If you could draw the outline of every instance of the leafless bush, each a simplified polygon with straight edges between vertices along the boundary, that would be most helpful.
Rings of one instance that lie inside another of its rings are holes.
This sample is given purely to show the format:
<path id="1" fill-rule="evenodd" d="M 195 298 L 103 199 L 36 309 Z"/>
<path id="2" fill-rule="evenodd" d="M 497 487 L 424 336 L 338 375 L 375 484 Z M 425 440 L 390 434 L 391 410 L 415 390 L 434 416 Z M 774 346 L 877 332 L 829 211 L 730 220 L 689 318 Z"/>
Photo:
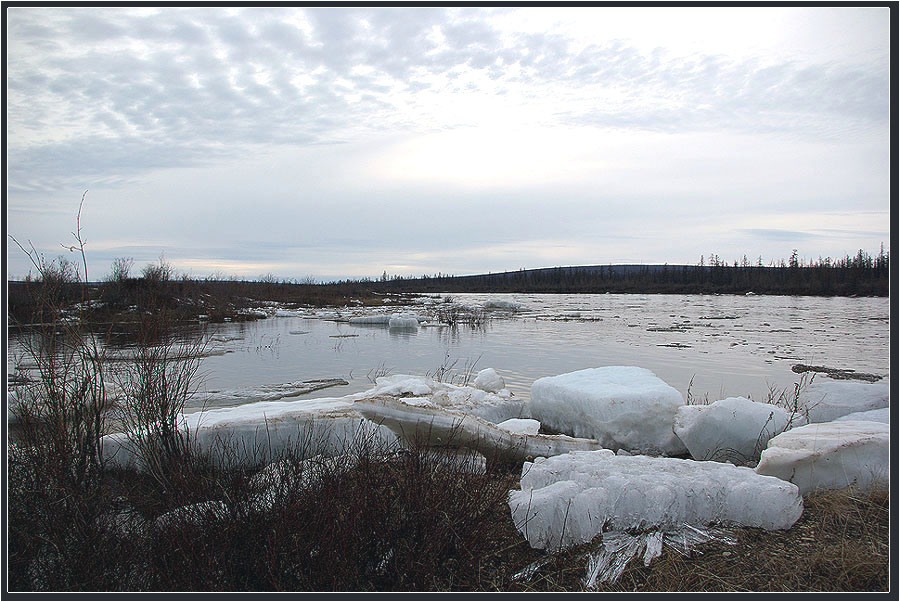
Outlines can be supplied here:
<path id="1" fill-rule="evenodd" d="M 80 223 L 83 196 L 74 235 L 76 244 L 68 248 L 81 254 L 85 280 L 67 259 L 48 263 L 33 247 L 28 251 L 18 245 L 26 253 L 44 286 L 36 288 L 32 301 L 33 317 L 20 338 L 23 356 L 36 368 L 36 378 L 19 382 L 14 391 L 17 403 L 12 410 L 15 419 L 14 452 L 10 454 L 10 469 L 15 478 L 10 488 L 10 498 L 18 508 L 15 521 L 10 521 L 10 536 L 14 550 L 40 554 L 77 568 L 77 560 L 95 533 L 94 524 L 102 495 L 101 480 L 103 465 L 99 439 L 104 433 L 109 402 L 104 381 L 104 351 L 95 333 L 84 327 L 80 314 L 63 321 L 65 297 L 60 294 L 60 286 L 70 286 L 81 293 L 81 309 L 88 301 L 87 278 L 88 274 Z M 54 571 L 43 571 L 39 565 L 29 567 L 40 584 L 52 588 Z M 77 547 L 70 545 L 72 541 L 81 542 Z"/>
<path id="2" fill-rule="evenodd" d="M 173 279 L 175 275 L 175 267 L 170 263 L 161 255 L 157 263 L 152 263 L 145 266 L 142 271 L 142 275 L 145 280 L 156 283 L 167 282 Z"/>
<path id="3" fill-rule="evenodd" d="M 110 273 L 107 278 L 107 281 L 113 283 L 121 283 L 127 280 L 133 267 L 134 262 L 133 258 L 121 258 L 115 258 L 112 264 Z"/>
<path id="4" fill-rule="evenodd" d="M 163 487 L 169 486 L 169 474 L 174 466 L 188 458 L 190 454 L 188 433 L 178 427 L 186 402 L 196 395 L 200 384 L 199 373 L 208 340 L 201 334 L 190 336 L 177 336 L 172 323 L 168 321 L 165 312 L 158 312 L 144 317 L 133 359 L 122 364 L 114 377 L 122 393 L 122 401 L 117 414 L 132 447 L 142 460 L 148 473 Z"/>
<path id="5" fill-rule="evenodd" d="M 788 422 L 785 430 L 797 425 L 807 423 L 809 419 L 809 411 L 814 406 L 806 406 L 800 402 L 801 395 L 814 381 L 816 373 L 806 372 L 801 375 L 800 380 L 791 386 L 778 391 L 774 386 L 770 386 L 767 396 L 766 403 L 780 407 L 788 413 Z"/>

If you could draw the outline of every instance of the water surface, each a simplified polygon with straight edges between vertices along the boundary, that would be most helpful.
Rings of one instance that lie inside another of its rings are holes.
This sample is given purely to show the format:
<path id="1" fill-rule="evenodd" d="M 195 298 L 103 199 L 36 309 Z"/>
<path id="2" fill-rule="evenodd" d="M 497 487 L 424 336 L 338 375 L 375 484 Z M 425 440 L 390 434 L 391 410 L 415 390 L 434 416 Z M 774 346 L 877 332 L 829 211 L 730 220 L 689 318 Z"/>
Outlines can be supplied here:
<path id="1" fill-rule="evenodd" d="M 685 395 L 712 400 L 741 395 L 765 402 L 770 390 L 781 390 L 800 380 L 790 366 L 800 363 L 889 375 L 889 299 L 784 296 L 452 294 L 454 302 L 478 307 L 490 300 L 519 303 L 519 312 L 496 312 L 481 328 L 424 326 L 414 329 L 391 329 L 384 325 L 361 325 L 310 317 L 275 317 L 255 322 L 211 326 L 213 346 L 219 354 L 205 358 L 203 386 L 213 407 L 233 402 L 216 401 L 214 391 L 251 389 L 255 386 L 325 378 L 344 378 L 348 385 L 315 392 L 300 398 L 338 396 L 367 389 L 379 374 L 443 375 L 444 380 L 460 383 L 469 375 L 489 366 L 497 369 L 515 395 L 528 399 L 531 382 L 538 378 L 586 368 L 610 365 L 634 365 L 647 368 Z M 426 319 L 443 298 L 437 295 L 407 309 Z M 342 318 L 372 311 L 339 309 Z"/>

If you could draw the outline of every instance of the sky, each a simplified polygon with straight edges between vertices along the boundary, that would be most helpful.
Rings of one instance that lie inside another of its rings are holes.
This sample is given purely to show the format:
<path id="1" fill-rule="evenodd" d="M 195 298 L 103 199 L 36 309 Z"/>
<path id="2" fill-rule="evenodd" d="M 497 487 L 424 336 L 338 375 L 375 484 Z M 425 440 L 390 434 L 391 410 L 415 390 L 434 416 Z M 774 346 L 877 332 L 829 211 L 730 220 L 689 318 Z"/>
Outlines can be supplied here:
<path id="1" fill-rule="evenodd" d="M 789 257 L 795 248 L 801 258 L 842 257 L 862 249 L 873 254 L 890 245 L 890 10 L 885 7 L 401 7 L 7 7 L 6 52 L 6 234 L 8 277 L 22 277 L 31 265 L 15 242 L 51 258 L 81 259 L 70 252 L 79 204 L 89 280 L 103 279 L 115 258 L 133 258 L 133 274 L 161 258 L 188 276 L 330 280 L 387 275 L 468 274 L 556 266 L 619 263 L 698 264 L 700 256 L 770 261 Z"/>

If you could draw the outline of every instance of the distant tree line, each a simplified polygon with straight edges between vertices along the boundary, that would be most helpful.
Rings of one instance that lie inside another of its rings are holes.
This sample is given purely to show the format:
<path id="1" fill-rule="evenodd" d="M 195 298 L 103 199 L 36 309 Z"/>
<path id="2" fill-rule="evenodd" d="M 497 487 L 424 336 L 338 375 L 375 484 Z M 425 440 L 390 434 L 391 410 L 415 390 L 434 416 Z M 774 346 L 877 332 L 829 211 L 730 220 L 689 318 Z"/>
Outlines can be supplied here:
<path id="1" fill-rule="evenodd" d="M 713 253 L 693 265 L 600 265 L 535 269 L 465 276 L 434 275 L 418 277 L 388 276 L 384 273 L 378 282 L 379 290 L 398 292 L 488 292 L 533 293 L 657 293 L 744 294 L 748 292 L 759 294 L 836 296 L 889 296 L 889 255 L 882 247 L 876 257 L 861 250 L 855 255 L 837 259 L 802 260 L 795 249 L 789 259 L 764 264 L 760 256 L 754 263 L 747 256 L 729 263 Z"/>

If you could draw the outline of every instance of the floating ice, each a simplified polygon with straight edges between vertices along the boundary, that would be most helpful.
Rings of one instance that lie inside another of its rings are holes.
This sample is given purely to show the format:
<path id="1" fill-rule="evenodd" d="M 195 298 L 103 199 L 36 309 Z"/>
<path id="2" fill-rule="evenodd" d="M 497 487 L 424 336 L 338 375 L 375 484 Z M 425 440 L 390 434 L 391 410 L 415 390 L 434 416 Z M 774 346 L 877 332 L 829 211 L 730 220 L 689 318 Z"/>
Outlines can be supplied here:
<path id="1" fill-rule="evenodd" d="M 509 492 L 509 503 L 515 524 L 534 548 L 562 548 L 588 542 L 602 532 L 651 529 L 670 530 L 679 528 L 685 523 L 699 528 L 714 524 L 722 526 L 746 526 L 770 529 L 788 529 L 802 514 L 802 500 L 796 486 L 782 480 L 757 474 L 750 468 L 721 463 L 646 456 L 618 456 L 608 449 L 588 452 L 574 452 L 549 458 L 539 458 L 523 465 L 519 489 Z"/>
<path id="2" fill-rule="evenodd" d="M 770 438 L 783 431 L 788 425 L 789 416 L 782 408 L 769 404 L 754 402 L 746 398 L 734 397 L 717 401 L 709 405 L 692 405 L 680 407 L 675 416 L 673 427 L 675 433 L 685 445 L 694 459 L 724 461 L 740 464 L 757 459 Z"/>
<path id="3" fill-rule="evenodd" d="M 621 448 L 642 453 L 676 455 L 687 451 L 672 429 L 675 414 L 684 402 L 679 392 L 646 369 L 628 366 L 610 366 L 584 370 L 536 380 L 531 387 L 531 416 L 550 428 L 578 437 L 597 438 L 605 448 L 615 450 Z"/>
<path id="4" fill-rule="evenodd" d="M 487 368 L 480 371 L 476 377 L 473 384 L 477 388 L 487 392 L 496 393 L 505 388 L 505 380 L 492 368 Z"/>
<path id="5" fill-rule="evenodd" d="M 890 426 L 879 422 L 861 421 L 835 421 L 811 424 L 786 431 L 770 440 L 768 446 L 762 453 L 756 472 L 762 475 L 770 475 L 795 483 L 803 494 L 818 489 L 842 489 L 854 483 L 862 490 L 888 487 L 890 474 Z"/>
<path id="6" fill-rule="evenodd" d="M 205 393 L 204 398 L 214 405 L 231 405 L 267 401 L 275 401 L 281 399 L 299 396 L 330 387 L 348 385 L 347 380 L 336 379 L 319 379 L 286 383 L 261 385 L 244 389 L 230 390 L 210 390 Z"/>
<path id="7" fill-rule="evenodd" d="M 371 398 L 361 398 L 354 403 L 354 409 L 373 422 L 389 428 L 402 440 L 410 444 L 446 447 L 467 448 L 478 452 L 489 458 L 520 462 L 531 457 L 552 456 L 574 450 L 589 450 L 600 449 L 600 444 L 596 440 L 574 438 L 563 435 L 533 435 L 511 432 L 471 414 L 442 408 L 424 400 L 411 400 L 383 396 Z"/>
<path id="8" fill-rule="evenodd" d="M 390 318 L 388 323 L 390 328 L 394 329 L 401 328 L 409 328 L 411 329 L 418 328 L 419 324 L 419 320 L 416 316 L 409 314 L 404 314 L 394 313 Z"/>
<path id="9" fill-rule="evenodd" d="M 840 381 L 824 381 L 816 380 L 800 393 L 798 401 L 803 412 L 808 415 L 809 423 L 828 422 L 851 413 L 889 407 L 890 395 L 889 382 L 871 383 Z"/>
<path id="10" fill-rule="evenodd" d="M 388 324 L 393 316 L 386 314 L 381 314 L 377 315 L 373 315 L 353 317 L 348 321 L 352 324 Z"/>
<path id="11" fill-rule="evenodd" d="M 500 300 L 488 300 L 483 303 L 483 307 L 486 309 L 496 309 L 516 312 L 521 308 L 521 304 L 512 301 Z"/>
<path id="12" fill-rule="evenodd" d="M 836 421 L 869 421 L 878 422 L 886 424 L 890 424 L 890 408 L 882 408 L 880 409 L 872 410 L 861 412 L 855 412 L 836 419 Z"/>

